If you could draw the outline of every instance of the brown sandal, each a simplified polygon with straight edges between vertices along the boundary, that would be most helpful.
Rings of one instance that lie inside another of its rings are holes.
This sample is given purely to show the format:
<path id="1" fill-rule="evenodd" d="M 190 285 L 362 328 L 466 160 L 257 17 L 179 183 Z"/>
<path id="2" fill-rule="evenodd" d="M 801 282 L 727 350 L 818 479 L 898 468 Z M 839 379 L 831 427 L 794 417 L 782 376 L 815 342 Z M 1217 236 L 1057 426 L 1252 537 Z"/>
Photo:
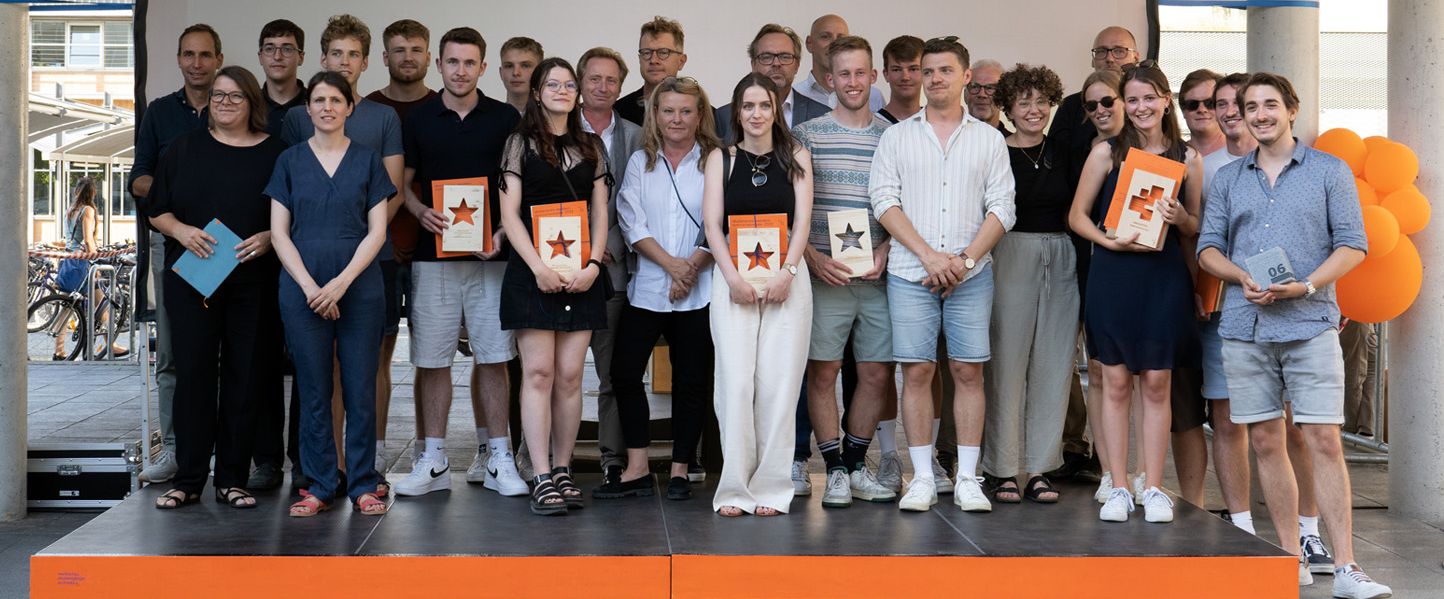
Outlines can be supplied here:
<path id="1" fill-rule="evenodd" d="M 388 505 L 374 494 L 367 493 L 360 496 L 353 504 L 353 509 L 364 515 L 373 516 L 377 516 L 385 514 L 389 509 Z"/>
<path id="2" fill-rule="evenodd" d="M 289 515 L 292 517 L 312 517 L 331 508 L 330 504 L 321 500 L 315 496 L 309 494 L 301 500 L 292 504 L 289 509 Z"/>

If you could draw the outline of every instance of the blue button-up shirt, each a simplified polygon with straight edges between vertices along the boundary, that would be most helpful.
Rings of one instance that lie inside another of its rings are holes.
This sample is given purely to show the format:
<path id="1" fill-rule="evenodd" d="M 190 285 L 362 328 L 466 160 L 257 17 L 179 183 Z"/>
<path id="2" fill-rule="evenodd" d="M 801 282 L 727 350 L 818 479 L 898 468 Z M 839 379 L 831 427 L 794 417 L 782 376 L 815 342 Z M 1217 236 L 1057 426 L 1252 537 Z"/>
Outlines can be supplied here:
<path id="1" fill-rule="evenodd" d="M 184 87 L 176 92 L 153 101 L 147 106 L 135 137 L 134 162 L 127 183 L 129 188 L 139 176 L 151 176 L 158 161 L 171 142 L 182 134 L 206 127 L 208 123 L 208 106 L 196 110 L 187 100 Z"/>
<path id="2" fill-rule="evenodd" d="M 1213 178 L 1208 194 L 1197 252 L 1214 247 L 1242 267 L 1248 257 L 1277 246 L 1285 251 L 1296 277 L 1303 278 L 1318 268 L 1335 250 L 1345 247 L 1368 251 L 1354 176 L 1343 160 L 1298 143 L 1289 163 L 1284 167 L 1271 188 L 1265 172 L 1257 165 L 1257 150 L 1221 168 Z M 1238 285 L 1230 285 L 1226 291 L 1219 331 L 1223 338 L 1253 342 L 1286 342 L 1310 339 L 1339 324 L 1339 312 L 1332 285 L 1318 288 L 1315 294 L 1261 306 L 1247 301 Z"/>

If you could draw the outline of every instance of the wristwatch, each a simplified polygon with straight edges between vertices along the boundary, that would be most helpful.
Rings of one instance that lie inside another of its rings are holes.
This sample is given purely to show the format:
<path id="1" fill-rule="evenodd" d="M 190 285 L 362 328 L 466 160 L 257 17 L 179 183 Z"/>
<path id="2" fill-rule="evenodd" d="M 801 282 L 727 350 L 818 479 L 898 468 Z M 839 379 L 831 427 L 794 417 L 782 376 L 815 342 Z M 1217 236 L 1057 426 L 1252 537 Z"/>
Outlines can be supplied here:
<path id="1" fill-rule="evenodd" d="M 960 256 L 963 260 L 964 265 L 967 270 L 972 270 L 976 266 L 976 262 L 973 258 L 968 256 L 965 252 L 961 252 Z"/>
<path id="2" fill-rule="evenodd" d="M 795 277 L 798 273 L 798 268 L 795 264 L 784 263 L 783 266 L 789 273 Z"/>
<path id="3" fill-rule="evenodd" d="M 1308 297 L 1313 295 L 1316 291 L 1316 289 L 1312 282 L 1307 279 L 1303 279 L 1301 282 L 1305 289 L 1304 297 Z"/>

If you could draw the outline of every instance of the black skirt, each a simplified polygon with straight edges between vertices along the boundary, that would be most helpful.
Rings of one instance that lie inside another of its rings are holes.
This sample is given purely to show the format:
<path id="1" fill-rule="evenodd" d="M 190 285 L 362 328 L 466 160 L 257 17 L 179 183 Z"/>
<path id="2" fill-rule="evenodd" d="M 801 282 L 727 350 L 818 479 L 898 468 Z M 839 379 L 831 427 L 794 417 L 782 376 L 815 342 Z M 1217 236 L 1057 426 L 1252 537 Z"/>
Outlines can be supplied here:
<path id="1" fill-rule="evenodd" d="M 500 321 L 502 330 L 533 329 L 566 332 L 588 330 L 602 330 L 607 329 L 606 300 L 610 295 L 610 282 L 604 266 L 589 290 L 581 293 L 543 293 L 538 288 L 535 277 L 530 268 L 516 253 L 512 253 L 505 272 L 500 303 Z"/>

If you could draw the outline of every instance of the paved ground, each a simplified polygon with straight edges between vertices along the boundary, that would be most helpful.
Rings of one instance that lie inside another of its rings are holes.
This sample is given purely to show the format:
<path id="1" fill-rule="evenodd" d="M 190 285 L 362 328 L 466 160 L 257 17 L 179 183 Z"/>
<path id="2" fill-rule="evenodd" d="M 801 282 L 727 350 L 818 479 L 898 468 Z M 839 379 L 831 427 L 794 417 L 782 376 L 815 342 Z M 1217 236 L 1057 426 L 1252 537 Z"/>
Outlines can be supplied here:
<path id="1" fill-rule="evenodd" d="M 139 439 L 142 386 L 138 366 L 133 363 L 45 363 L 32 363 L 28 369 L 29 405 L 29 439 L 33 442 L 117 441 Z M 1351 465 L 1354 488 L 1355 547 L 1358 560 L 1375 576 L 1393 586 L 1397 597 L 1439 597 L 1444 586 L 1444 531 L 1440 527 L 1390 513 L 1387 508 L 1388 477 L 1385 465 Z M 89 520 L 94 514 L 34 512 L 24 521 L 0 524 L 0 590 L 28 589 L 28 557 Z M 393 364 L 394 401 L 391 406 L 385 455 L 395 472 L 407 472 L 414 448 L 414 417 L 410 369 L 403 361 Z M 468 371 L 460 366 L 455 371 L 456 387 L 448 438 L 453 439 L 448 452 L 455 467 L 464 468 L 470 463 L 475 435 L 471 424 Z M 1255 523 L 1262 537 L 1276 541 L 1255 479 Z M 1206 506 L 1211 509 L 1223 508 L 1215 477 L 1209 472 Z M 1301 592 L 1301 598 L 1329 597 L 1330 579 L 1322 576 L 1318 584 Z M 595 392 L 585 394 L 584 418 L 595 419 Z M 654 417 L 667 417 L 669 405 L 664 396 L 654 399 Z M 586 389 L 596 389 L 596 381 L 589 368 Z M 404 359 L 406 352 L 404 335 L 396 354 Z M 1165 485 L 1176 490 L 1176 480 L 1170 472 Z M 815 458 L 809 468 L 821 473 L 820 458 Z"/>

